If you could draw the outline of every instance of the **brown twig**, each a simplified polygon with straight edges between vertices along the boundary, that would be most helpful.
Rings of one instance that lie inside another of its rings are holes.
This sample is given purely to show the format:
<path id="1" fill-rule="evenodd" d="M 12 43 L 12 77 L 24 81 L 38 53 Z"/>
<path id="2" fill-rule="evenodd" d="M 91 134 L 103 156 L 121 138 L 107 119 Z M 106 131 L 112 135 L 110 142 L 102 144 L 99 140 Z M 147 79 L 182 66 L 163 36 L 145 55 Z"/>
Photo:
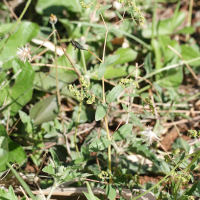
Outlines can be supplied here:
<path id="1" fill-rule="evenodd" d="M 175 49 L 171 46 L 169 45 L 167 45 L 168 47 L 169 48 L 181 58 L 186 66 L 187 66 L 188 69 L 196 80 L 199 82 L 200 82 L 199 78 L 198 78 L 189 65 L 180 53 Z"/>
<path id="2" fill-rule="evenodd" d="M 36 63 L 31 63 L 32 66 L 40 66 L 53 67 L 54 69 L 55 65 L 51 64 Z M 65 69 L 69 70 L 73 70 L 74 72 L 74 69 L 69 67 L 61 66 L 57 65 L 59 66 L 56 67 Z"/>
<path id="3" fill-rule="evenodd" d="M 18 18 L 16 14 L 15 13 L 6 0 L 3 0 L 3 1 L 6 5 L 15 19 L 18 20 Z"/>
<path id="4" fill-rule="evenodd" d="M 8 137 L 12 132 L 13 130 L 20 120 L 22 118 L 19 118 L 12 128 L 8 134 Z"/>

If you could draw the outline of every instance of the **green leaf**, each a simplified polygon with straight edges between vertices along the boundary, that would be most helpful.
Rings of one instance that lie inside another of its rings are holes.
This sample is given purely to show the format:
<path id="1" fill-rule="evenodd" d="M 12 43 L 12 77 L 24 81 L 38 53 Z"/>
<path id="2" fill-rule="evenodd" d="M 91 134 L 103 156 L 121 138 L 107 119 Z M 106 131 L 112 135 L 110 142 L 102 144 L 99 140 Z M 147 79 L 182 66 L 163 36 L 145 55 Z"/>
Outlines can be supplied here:
<path id="1" fill-rule="evenodd" d="M 200 197 L 200 181 L 199 180 L 195 182 L 192 187 L 187 190 L 184 195 L 188 195 L 191 196 L 195 194 L 193 193 L 197 193 L 199 195 L 194 195 Z"/>
<path id="2" fill-rule="evenodd" d="M 124 35 L 136 41 L 144 46 L 148 49 L 151 50 L 151 46 L 147 44 L 137 37 L 132 34 L 131 34 L 126 31 L 120 29 L 114 28 L 113 29 L 119 33 Z M 105 26 L 100 24 L 86 22 L 76 21 L 70 21 L 71 23 L 76 24 L 81 24 L 83 26 L 99 28 L 104 28 L 105 30 Z M 125 22 L 127 21 L 122 21 Z"/>
<path id="3" fill-rule="evenodd" d="M 96 175 L 100 174 L 101 170 L 100 172 L 100 166 L 96 165 L 98 164 L 92 164 L 94 165 L 90 165 L 86 168 L 89 170 L 95 175 Z"/>
<path id="4" fill-rule="evenodd" d="M 170 69 L 165 73 L 163 73 L 163 76 L 157 83 L 161 86 L 165 88 L 169 88 L 173 90 L 179 87 L 183 80 L 183 72 L 181 67 L 174 69 Z"/>
<path id="5" fill-rule="evenodd" d="M 53 120 L 58 114 L 59 110 L 56 96 L 54 95 L 51 96 L 46 98 L 47 99 L 42 100 L 33 106 L 30 110 L 30 116 L 33 120 L 34 118 L 34 124 L 37 125 L 41 124 L 45 122 Z"/>
<path id="6" fill-rule="evenodd" d="M 49 138 L 53 137 L 58 136 L 58 132 L 55 130 L 50 131 L 49 133 L 45 134 L 44 138 Z"/>
<path id="7" fill-rule="evenodd" d="M 118 85 L 116 86 L 110 91 L 106 97 L 107 103 L 110 103 L 115 101 L 116 98 L 117 100 L 117 98 L 123 90 L 124 89 L 122 85 Z"/>
<path id="8" fill-rule="evenodd" d="M 191 26 L 189 27 L 184 27 L 184 28 L 177 31 L 176 30 L 176 34 L 193 34 L 195 32 L 195 28 Z"/>
<path id="9" fill-rule="evenodd" d="M 82 124 L 80 123 L 84 123 L 88 121 L 90 122 L 94 120 L 95 115 L 94 110 L 89 107 L 87 107 L 83 105 L 82 105 L 80 117 L 79 123 Z M 73 120 L 76 121 L 78 116 L 79 110 L 79 106 L 75 106 L 73 107 L 74 111 L 72 117 Z"/>
<path id="10" fill-rule="evenodd" d="M 116 189 L 112 186 L 114 185 L 108 184 L 106 186 L 106 192 L 107 198 L 111 200 L 115 199 L 117 194 L 116 191 Z"/>
<path id="11" fill-rule="evenodd" d="M 132 49 L 130 48 L 125 48 L 127 49 L 122 48 L 118 48 L 116 52 L 115 51 L 116 56 L 120 56 L 118 57 L 120 58 L 115 61 L 115 65 L 118 64 L 124 64 L 128 62 L 134 61 L 136 58 L 138 53 Z"/>
<path id="12" fill-rule="evenodd" d="M 3 136 L 0 136 L 0 165 L 2 165 L 7 162 L 9 155 L 8 145 L 8 141 L 7 137 Z"/>
<path id="13" fill-rule="evenodd" d="M 71 12 L 80 13 L 82 9 L 81 10 L 81 6 L 79 2 L 80 1 L 73 0 L 75 1 L 58 0 L 60 1 L 54 0 L 50 0 L 52 1 L 46 0 L 38 0 L 35 8 L 37 12 L 41 15 L 45 16 L 45 15 L 49 17 L 51 14 L 52 12 L 55 16 L 56 15 L 62 16 L 63 14 L 63 10 L 67 10 Z"/>
<path id="14" fill-rule="evenodd" d="M 88 200 L 100 200 L 96 197 L 95 197 L 88 182 L 86 182 L 87 187 L 89 194 L 89 196 L 85 194 L 87 194 L 88 193 L 84 193 Z"/>
<path id="15" fill-rule="evenodd" d="M 39 32 L 39 27 L 37 24 L 30 22 L 26 21 L 21 23 L 16 31 L 13 35 L 11 35 L 9 39 L 0 55 L 0 60 L 2 61 L 6 61 L 15 57 L 19 47 L 20 49 L 22 44 L 22 46 L 31 41 L 32 38 L 36 37 Z M 6 38 L 0 41 L 0 48 L 2 47 L 6 39 Z"/>
<path id="16" fill-rule="evenodd" d="M 101 77 L 103 77 L 106 70 L 106 68 L 107 64 L 105 63 L 100 63 L 98 73 L 98 78 L 99 80 L 103 78 Z"/>
<path id="17" fill-rule="evenodd" d="M 96 13 L 95 17 L 97 18 L 99 16 L 100 12 L 100 10 L 97 10 Z"/>
<path id="18" fill-rule="evenodd" d="M 0 199 L 3 200 L 18 200 L 17 196 L 16 196 L 14 191 L 12 187 L 13 186 L 9 186 L 8 192 L 7 190 L 6 192 L 4 188 L 0 188 Z"/>
<path id="19" fill-rule="evenodd" d="M 126 139 L 128 135 L 129 135 L 132 130 L 133 125 L 131 124 L 126 124 L 121 127 L 115 132 L 114 131 L 113 138 L 115 141 L 120 141 Z"/>
<path id="20" fill-rule="evenodd" d="M 1 26 L 0 37 L 4 37 L 5 35 L 11 31 L 15 24 L 14 22 L 12 23 L 2 23 Z"/>
<path id="21" fill-rule="evenodd" d="M 175 20 L 173 22 L 173 17 L 165 20 L 158 21 L 157 24 L 154 29 L 154 37 L 162 35 L 169 35 L 173 34 L 173 31 L 184 21 L 185 17 L 185 13 L 181 12 L 179 12 Z M 152 25 L 151 25 L 142 30 L 142 36 L 145 38 L 151 38 L 152 34 Z"/>
<path id="22" fill-rule="evenodd" d="M 156 160 L 153 161 L 153 162 L 156 168 L 154 168 L 156 169 L 152 171 L 159 173 L 157 172 L 163 172 L 164 174 L 168 174 L 171 170 L 169 166 L 169 164 L 167 164 L 164 160 L 158 159 Z"/>
<path id="23" fill-rule="evenodd" d="M 186 61 L 194 58 L 200 57 L 200 52 L 196 50 L 190 46 L 186 44 L 182 45 L 181 46 L 181 50 L 182 50 L 181 54 Z M 192 62 L 188 65 L 195 67 L 199 67 L 199 61 L 194 61 L 196 62 Z"/>
<path id="24" fill-rule="evenodd" d="M 136 140 L 131 143 L 128 148 L 129 151 L 134 153 L 137 154 L 138 154 L 152 161 L 158 160 L 155 154 L 155 153 L 152 152 L 146 144 L 142 144 L 143 140 L 136 139 Z"/>
<path id="25" fill-rule="evenodd" d="M 152 56 L 152 52 L 149 52 L 145 58 L 144 63 L 144 69 L 146 70 L 146 74 L 148 74 L 153 71 Z"/>
<path id="26" fill-rule="evenodd" d="M 183 160 L 185 156 L 185 152 L 183 152 L 180 156 L 180 160 Z"/>
<path id="27" fill-rule="evenodd" d="M 180 54 L 181 52 L 181 48 L 177 41 L 173 40 L 170 40 L 172 39 L 168 36 L 166 36 L 162 35 L 164 36 L 159 36 L 159 43 L 161 47 L 163 56 L 164 56 L 164 65 L 169 65 L 169 62 L 173 61 L 171 60 L 173 59 L 177 56 L 172 50 L 168 48 L 168 44 L 169 45 L 179 52 Z M 170 64 L 174 64 L 176 63 L 172 63 Z"/>
<path id="28" fill-rule="evenodd" d="M 50 152 L 52 156 L 54 163 L 54 164 L 56 168 L 60 166 L 60 162 L 58 158 L 56 153 L 55 152 L 52 148 L 50 148 Z"/>
<path id="29" fill-rule="evenodd" d="M 107 6 L 102 6 L 100 9 L 100 11 L 103 11 L 108 9 L 112 7 L 112 5 L 105 5 Z"/>
<path id="30" fill-rule="evenodd" d="M 45 166 L 42 170 L 42 171 L 50 174 L 53 175 L 55 174 L 55 170 L 53 166 L 49 165 L 47 166 Z"/>
<path id="31" fill-rule="evenodd" d="M 1 123 L 0 126 L 0 136 L 3 136 L 8 137 L 8 135 L 5 128 Z"/>
<path id="32" fill-rule="evenodd" d="M 0 148 L 5 149 L 9 154 L 9 161 L 16 162 L 19 164 L 21 164 L 26 160 L 27 156 L 25 152 L 21 146 L 10 140 L 10 139 L 7 134 L 6 130 L 3 125 L 0 125 L 0 137 L 2 137 L 2 141 L 4 136 L 6 138 L 1 145 Z M 7 152 L 1 150 L 1 155 L 6 155 L 7 157 Z M 6 166 L 1 166 L 3 170 L 4 167 L 6 170 Z M 2 160 L 3 159 L 0 159 L 0 163 Z M 8 148 L 7 146 L 8 144 Z"/>
<path id="33" fill-rule="evenodd" d="M 155 61 L 156 59 L 155 66 L 156 70 L 160 69 L 162 68 L 162 64 L 161 59 L 162 58 L 161 53 L 160 46 L 159 42 L 155 39 L 152 39 L 151 42 L 151 44 L 153 48 L 155 56 Z M 160 79 L 160 75 L 156 75 L 156 80 Z"/>
<path id="34" fill-rule="evenodd" d="M 172 147 L 173 149 L 177 149 L 177 148 L 185 150 L 188 154 L 189 153 L 190 147 L 190 146 L 187 142 L 187 141 L 181 138 L 177 138 L 173 144 L 172 143 Z"/>
<path id="35" fill-rule="evenodd" d="M 14 74 L 18 74 L 17 75 L 15 79 L 15 82 L 10 88 L 9 85 L 3 89 L 0 99 L 1 104 L 5 99 L 5 97 L 7 97 L 7 101 L 10 101 L 10 104 L 4 109 L 8 108 L 10 109 L 11 115 L 12 116 L 16 115 L 20 109 L 30 101 L 32 97 L 33 87 L 34 71 L 31 66 L 30 63 L 26 62 L 25 64 L 22 62 L 18 60 L 13 60 L 12 64 L 13 68 Z M 4 110 L 3 108 L 2 111 Z"/>
<path id="36" fill-rule="evenodd" d="M 125 94 L 127 93 L 123 94 L 123 96 L 128 97 L 126 96 L 137 97 L 140 95 L 136 94 Z"/>
<path id="37" fill-rule="evenodd" d="M 119 54 L 117 55 L 113 55 L 108 57 L 105 62 L 107 65 L 110 65 L 114 63 L 119 59 L 120 55 Z"/>
<path id="38" fill-rule="evenodd" d="M 124 109 L 124 110 L 128 112 L 128 109 L 126 105 L 122 103 L 123 104 L 121 104 Z"/>
<path id="39" fill-rule="evenodd" d="M 83 192 L 87 199 L 88 200 L 92 200 L 94 198 L 91 198 L 91 197 L 88 193 L 84 192 Z M 95 200 L 100 200 L 98 197 L 94 196 Z"/>
<path id="40" fill-rule="evenodd" d="M 142 125 L 139 118 L 135 116 L 133 112 L 129 112 L 129 113 L 133 119 L 134 120 L 132 120 L 134 125 L 141 127 L 142 127 Z"/>
<path id="41" fill-rule="evenodd" d="M 106 71 L 104 75 L 105 79 L 111 79 L 118 78 L 122 77 L 127 76 L 131 73 L 131 77 L 134 77 L 136 73 L 135 66 L 130 65 L 126 66 L 124 66 L 116 67 L 111 65 L 106 67 Z M 140 69 L 138 69 L 138 76 L 140 73 Z"/>
<path id="42" fill-rule="evenodd" d="M 102 119 L 106 114 L 107 113 L 108 105 L 105 103 L 101 104 L 97 107 L 97 109 L 95 113 L 95 120 L 98 121 Z"/>
<path id="43" fill-rule="evenodd" d="M 19 115 L 21 119 L 21 120 L 25 126 L 25 129 L 27 133 L 34 133 L 33 119 L 32 121 L 30 117 L 31 116 L 29 116 L 24 112 L 20 110 L 19 111 Z"/>
<path id="44" fill-rule="evenodd" d="M 120 19 L 123 19 L 122 15 L 117 11 L 115 11 L 117 15 Z"/>
<path id="45" fill-rule="evenodd" d="M 20 165 L 24 163 L 25 163 L 26 159 L 27 159 L 27 155 L 23 148 L 18 144 L 10 140 L 9 143 L 9 152 L 11 156 L 12 154 L 12 157 L 15 161 L 16 162 Z"/>
<path id="46" fill-rule="evenodd" d="M 56 81 L 55 70 L 51 70 L 53 71 L 46 77 L 45 78 L 46 74 L 42 72 L 36 72 L 34 82 L 37 85 L 34 87 L 38 90 L 47 92 L 51 91 L 52 92 L 56 91 Z M 67 70 L 63 71 L 64 70 L 58 70 L 58 77 L 59 85 L 58 83 L 59 89 L 67 87 L 68 84 L 76 80 L 77 78 L 76 74 L 72 71 L 71 70 Z"/>
<path id="47" fill-rule="evenodd" d="M 107 139 L 103 137 L 100 138 L 95 140 L 89 145 L 89 150 L 92 152 L 96 152 L 101 151 L 105 149 L 110 145 L 110 141 Z"/>

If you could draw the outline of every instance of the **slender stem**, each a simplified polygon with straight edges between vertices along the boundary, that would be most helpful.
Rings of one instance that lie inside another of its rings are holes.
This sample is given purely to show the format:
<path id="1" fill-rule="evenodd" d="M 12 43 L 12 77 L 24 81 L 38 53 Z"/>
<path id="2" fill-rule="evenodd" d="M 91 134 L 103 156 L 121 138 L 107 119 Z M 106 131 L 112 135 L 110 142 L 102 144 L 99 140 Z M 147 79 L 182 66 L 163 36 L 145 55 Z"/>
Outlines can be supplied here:
<path id="1" fill-rule="evenodd" d="M 177 167 L 178 169 L 179 165 L 189 158 L 189 157 L 194 156 L 198 154 L 200 154 L 200 149 L 195 152 L 187 156 L 173 168 L 167 175 L 156 184 L 152 187 L 143 193 L 139 195 L 136 197 L 135 197 L 132 199 L 130 200 L 135 200 L 142 196 L 146 194 L 150 191 L 157 187 L 166 179 L 167 179 L 167 177 L 171 175 L 172 173 L 173 175 L 173 173 L 176 169 Z"/>
<path id="2" fill-rule="evenodd" d="M 61 105 L 60 93 L 59 88 L 58 74 L 57 59 L 57 42 L 56 33 L 55 31 L 53 35 L 54 37 L 55 53 L 55 64 L 56 78 L 56 82 L 57 96 L 59 108 L 60 116 L 62 125 L 63 133 L 65 133 L 65 130 L 63 118 L 62 114 Z M 55 30 L 55 26 L 52 22 L 52 27 L 54 32 L 56 29 Z"/>
<path id="3" fill-rule="evenodd" d="M 76 139 L 78 130 L 78 126 L 80 118 L 82 107 L 82 98 L 79 103 L 79 109 L 77 119 L 75 131 L 74 137 L 74 141 L 76 150 L 78 157 L 80 157 L 80 155 L 77 143 L 76 144 Z M 85 59 L 84 51 L 81 51 L 81 55 L 84 69 L 85 73 L 87 72 L 86 64 Z M 81 97 L 83 94 L 83 89 L 81 86 Z"/>
<path id="4" fill-rule="evenodd" d="M 188 21 L 187 25 L 188 27 L 191 26 L 192 15 L 193 5 L 193 0 L 190 0 L 189 8 Z M 187 34 L 186 37 L 186 41 L 190 40 L 189 39 L 189 36 L 191 35 Z"/>
<path id="5" fill-rule="evenodd" d="M 177 184 L 176 182 L 175 189 L 174 200 L 177 200 L 178 190 L 180 187 L 182 183 L 182 180 L 179 180 Z"/>
<path id="6" fill-rule="evenodd" d="M 109 145 L 108 148 L 108 158 L 109 172 L 112 173 L 111 168 L 111 145 Z M 111 140 L 108 127 L 107 114 L 105 117 L 105 123 L 107 135 L 108 140 L 111 141 Z M 109 183 L 112 183 L 112 179 L 110 175 Z"/>
<path id="7" fill-rule="evenodd" d="M 131 110 L 133 101 L 134 101 L 134 97 L 131 97 L 130 103 L 128 107 L 128 112 L 132 111 Z M 135 82 L 137 82 L 138 76 L 138 63 L 136 63 L 136 69 L 135 78 Z M 130 114 L 129 116 L 129 113 L 128 114 L 127 119 L 127 123 L 125 124 L 128 124 Z M 132 88 L 132 94 L 135 94 L 135 89 Z"/>
<path id="8" fill-rule="evenodd" d="M 111 166 L 111 145 L 109 145 L 108 148 L 108 158 L 109 172 L 112 173 Z M 107 115 L 105 115 L 104 120 L 105 118 L 105 123 L 107 135 L 107 138 L 110 142 L 111 140 L 110 135 L 108 127 Z M 106 102 L 105 95 L 105 88 L 104 79 L 104 75 L 102 78 L 102 90 L 103 100 L 104 104 Z M 105 59 L 105 51 L 107 38 L 108 30 L 106 32 L 104 45 L 103 52 L 102 60 L 104 63 Z M 110 183 L 112 183 L 112 179 L 110 175 L 109 182 Z M 107 29 L 107 27 L 103 18 L 102 16 L 102 18 L 104 23 L 106 27 Z"/>
<path id="9" fill-rule="evenodd" d="M 155 39 L 154 38 L 154 31 L 156 28 L 156 12 L 157 4 L 157 0 L 155 0 L 154 5 L 153 15 L 152 24 L 152 35 L 151 40 Z M 152 47 L 153 49 L 153 46 Z"/>
<path id="10" fill-rule="evenodd" d="M 79 109 L 77 119 L 75 132 L 74 136 L 74 140 L 76 151 L 78 155 L 79 158 L 80 156 L 78 146 L 76 142 L 76 139 L 78 130 L 78 126 L 81 113 L 82 105 L 82 100 L 80 100 L 79 105 Z M 82 88 L 81 90 L 81 97 L 82 95 Z"/>
<path id="11" fill-rule="evenodd" d="M 20 183 L 27 193 L 31 198 L 33 200 L 37 200 L 37 199 L 32 192 L 29 187 L 26 183 L 20 176 L 17 172 L 12 166 L 9 162 L 6 162 L 6 164 L 10 169 Z"/>
<path id="12" fill-rule="evenodd" d="M 104 79 L 104 75 L 102 78 L 102 91 L 103 99 L 103 103 L 105 103 L 105 88 Z M 105 50 L 107 38 L 108 31 L 107 30 L 105 37 L 105 41 L 104 43 L 103 54 L 102 60 L 104 63 L 105 59 Z"/>
<path id="13" fill-rule="evenodd" d="M 24 15 L 30 4 L 32 0 L 28 0 L 28 2 L 27 2 L 25 7 L 20 16 L 15 25 L 9 34 L 8 38 L 6 39 L 0 51 L 0 55 L 2 51 L 3 51 L 4 47 L 8 41 L 10 37 L 19 23 Z"/>
<path id="14" fill-rule="evenodd" d="M 48 195 L 46 199 L 47 200 L 49 200 L 51 197 L 54 190 L 55 190 L 57 186 L 58 185 L 54 183 L 54 184 L 51 189 L 51 190 Z"/>
<path id="15" fill-rule="evenodd" d="M 186 63 L 190 63 L 200 60 L 200 57 L 195 58 L 190 60 L 184 61 L 179 61 L 179 63 L 164 67 L 160 69 L 156 70 L 145 76 L 142 78 L 146 79 L 153 76 L 154 75 L 170 69 L 178 67 Z M 139 83 L 143 81 L 142 79 L 137 82 Z"/>
<path id="16" fill-rule="evenodd" d="M 92 52 L 88 49 L 87 51 L 91 53 L 93 55 L 101 62 L 104 62 Z"/>
<path id="17" fill-rule="evenodd" d="M 86 64 L 85 59 L 84 51 L 81 51 L 81 56 L 82 60 L 85 73 L 87 72 Z"/>

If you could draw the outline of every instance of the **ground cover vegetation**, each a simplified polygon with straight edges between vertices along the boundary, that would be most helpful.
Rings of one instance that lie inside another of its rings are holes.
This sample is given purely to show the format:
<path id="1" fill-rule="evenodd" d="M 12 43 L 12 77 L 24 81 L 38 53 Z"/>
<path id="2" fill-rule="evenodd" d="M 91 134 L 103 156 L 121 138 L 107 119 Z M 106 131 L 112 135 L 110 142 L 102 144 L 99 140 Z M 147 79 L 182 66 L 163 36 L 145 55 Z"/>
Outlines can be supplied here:
<path id="1" fill-rule="evenodd" d="M 196 199 L 200 197 L 199 167 L 200 155 L 199 143 L 200 131 L 199 117 L 200 111 L 199 90 L 200 80 L 200 57 L 199 38 L 200 26 L 199 1 L 189 0 L 80 0 L 69 1 L 43 0 L 9 1 L 3 0 L 0 4 L 0 38 L 0 159 L 0 199 L 18 199 L 17 192 L 23 195 L 22 199 L 44 199 L 49 200 L 57 189 L 64 184 L 69 188 L 86 187 L 85 197 L 89 200 L 100 199 L 144 199 L 143 196 L 151 200 L 156 199 L 169 199 L 178 200 Z M 94 194 L 93 188 L 103 189 L 103 194 Z M 49 187 L 48 195 L 42 192 Z M 128 197 L 123 192 L 128 189 L 129 193 Z M 35 195 L 36 189 L 40 193 Z"/>

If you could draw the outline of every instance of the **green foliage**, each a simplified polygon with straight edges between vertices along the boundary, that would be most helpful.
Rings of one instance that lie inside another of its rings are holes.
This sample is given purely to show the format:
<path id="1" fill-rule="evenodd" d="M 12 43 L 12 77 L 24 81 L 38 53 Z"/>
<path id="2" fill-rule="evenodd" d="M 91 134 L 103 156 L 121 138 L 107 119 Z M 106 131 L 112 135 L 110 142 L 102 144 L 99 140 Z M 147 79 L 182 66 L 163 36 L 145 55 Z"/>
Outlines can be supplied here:
<path id="1" fill-rule="evenodd" d="M 103 137 L 100 138 L 93 141 L 92 142 L 89 147 L 89 150 L 92 152 L 96 152 L 101 151 L 105 149 L 110 145 L 110 141 L 107 139 Z"/>
<path id="2" fill-rule="evenodd" d="M 177 138 L 173 144 L 172 147 L 173 149 L 177 149 L 178 148 L 183 150 L 187 152 L 188 153 L 189 153 L 190 147 L 187 142 L 183 139 L 181 138 Z"/>
<path id="3" fill-rule="evenodd" d="M 0 170 L 3 171 L 7 168 L 6 165 L 7 162 L 11 162 L 13 163 L 17 162 L 19 165 L 23 164 L 26 160 L 27 156 L 22 147 L 14 142 L 9 138 L 5 129 L 3 126 L 4 125 L 0 125 L 0 160 Z"/>
<path id="4" fill-rule="evenodd" d="M 31 41 L 32 38 L 36 37 L 39 31 L 39 27 L 37 24 L 30 22 L 26 21 L 21 23 L 18 28 L 14 34 L 10 36 L 10 38 L 7 43 L 2 52 L 0 55 L 0 60 L 5 63 L 11 59 L 13 59 L 16 55 L 17 48 L 20 48 L 22 44 L 22 46 Z M 1 49 L 3 45 L 6 39 L 7 38 L 5 38 L 0 41 L 0 47 Z"/>
<path id="5" fill-rule="evenodd" d="M 54 10 L 54 14 L 57 15 L 61 14 L 63 9 L 65 9 L 69 8 L 71 12 L 81 12 L 81 7 L 78 1 L 69 1 L 69 2 L 64 0 L 60 1 L 59 2 L 55 0 L 51 1 L 45 0 L 38 0 L 36 6 L 36 10 L 39 14 L 48 16 L 52 13 L 52 9 Z"/>
<path id="6" fill-rule="evenodd" d="M 128 135 L 129 137 L 129 135 L 132 130 L 133 125 L 131 124 L 126 124 L 121 127 L 115 132 L 114 131 L 113 138 L 115 141 L 119 141 L 123 140 L 127 138 Z"/>
<path id="7" fill-rule="evenodd" d="M 117 194 L 116 191 L 115 187 L 112 185 L 108 184 L 106 187 L 106 192 L 107 198 L 111 200 L 115 199 Z"/>
<path id="8" fill-rule="evenodd" d="M 162 21 L 157 22 L 157 24 L 154 28 L 154 36 L 163 35 L 168 35 L 172 34 L 176 32 L 175 29 L 178 28 L 185 18 L 185 13 L 183 12 L 178 12 L 177 16 L 175 16 L 176 18 L 173 17 L 165 20 L 160 20 Z M 152 25 L 150 25 L 150 26 L 142 31 L 142 33 L 143 37 L 147 38 L 151 38 L 152 34 Z M 180 29 L 179 32 L 180 33 L 184 33 L 185 31 L 186 30 L 181 31 Z M 193 27 L 189 28 L 192 29 L 192 28 Z"/>
<path id="9" fill-rule="evenodd" d="M 95 197 L 88 182 L 86 182 L 87 187 L 89 194 L 88 194 L 84 192 L 85 195 L 88 200 L 99 200 L 99 198 Z"/>
<path id="10" fill-rule="evenodd" d="M 13 70 L 16 77 L 15 78 L 15 83 L 10 88 L 9 83 L 9 82 L 4 86 L 2 90 L 2 94 L 0 98 L 0 100 L 1 106 L 4 102 L 6 97 L 8 102 L 10 102 L 3 110 L 7 109 L 6 108 L 10 109 L 11 115 L 13 116 L 17 114 L 20 109 L 30 101 L 32 97 L 33 89 L 34 71 L 29 63 L 27 61 L 25 64 L 18 60 L 13 59 L 15 60 L 12 61 Z M 6 73 L 2 72 L 1 77 L 1 82 L 5 81 L 5 74 Z"/>
<path id="11" fill-rule="evenodd" d="M 108 109 L 108 105 L 105 103 L 101 104 L 97 107 L 97 109 L 95 113 L 95 120 L 98 121 L 102 119 L 106 114 Z"/>
<path id="12" fill-rule="evenodd" d="M 108 93 L 106 97 L 107 103 L 110 103 L 115 101 L 116 99 L 120 94 L 123 90 L 124 89 L 122 85 L 118 85 L 116 86 Z"/>
<path id="13" fill-rule="evenodd" d="M 60 164 L 60 162 L 56 154 L 53 149 L 50 149 L 50 152 L 52 156 L 53 162 L 49 163 L 49 165 L 45 167 L 44 167 L 42 171 L 45 172 L 49 174 L 53 177 L 54 181 L 54 185 L 57 187 L 63 183 L 77 179 L 82 177 L 89 176 L 88 174 L 83 174 L 76 169 L 81 169 L 81 167 L 79 166 L 70 166 L 66 167 Z"/>
<path id="14" fill-rule="evenodd" d="M 37 125 L 53 120 L 58 114 L 58 106 L 57 99 L 55 95 L 53 95 L 41 101 L 34 106 L 30 109 L 30 118 L 34 120 L 34 124 Z"/>
<path id="15" fill-rule="evenodd" d="M 63 183 L 73 181 L 72 186 L 83 186 L 85 179 L 80 179 L 91 175 L 91 182 L 86 182 L 88 193 L 84 193 L 88 200 L 99 200 L 92 192 L 92 187 L 100 187 L 105 189 L 106 197 L 100 197 L 112 200 L 117 198 L 118 191 L 121 200 L 125 199 L 122 195 L 123 189 L 128 188 L 139 198 L 140 194 L 133 191 L 135 187 L 139 188 L 150 189 L 158 199 L 193 199 L 192 195 L 199 197 L 200 193 L 199 181 L 194 181 L 193 172 L 199 171 L 198 165 L 199 161 L 199 144 L 194 145 L 195 152 L 189 156 L 190 146 L 184 139 L 177 138 L 171 147 L 176 150 L 161 159 L 158 155 L 163 155 L 156 133 L 162 134 L 164 128 L 163 124 L 182 118 L 192 120 L 191 116 L 175 113 L 176 110 L 190 109 L 188 100 L 182 89 L 181 84 L 188 86 L 188 79 L 193 88 L 199 88 L 189 70 L 185 67 L 184 62 L 188 62 L 195 74 L 199 73 L 200 48 L 196 39 L 196 30 L 198 23 L 186 26 L 182 23 L 187 17 L 185 12 L 180 12 L 181 2 L 176 0 L 141 1 L 123 0 L 103 2 L 85 0 L 59 1 L 38 0 L 36 4 L 31 4 L 30 12 L 26 11 L 17 23 L 8 14 L 6 20 L 2 16 L 0 38 L 0 111 L 1 115 L 0 136 L 0 172 L 4 173 L 8 168 L 9 164 L 17 163 L 21 167 L 26 161 L 28 153 L 34 164 L 40 168 L 43 154 L 46 158 L 42 171 L 48 174 L 53 180 L 46 179 L 41 181 L 41 188 L 52 187 L 47 199 L 49 199 L 54 189 Z M 153 175 L 170 176 L 163 178 L 162 183 L 143 186 L 139 184 L 139 175 Z M 29 43 L 33 60 L 29 62 L 23 62 L 16 58 L 17 49 Z M 175 2 L 176 7 L 172 14 L 163 20 L 162 14 L 159 21 L 155 21 L 158 7 L 162 10 L 167 9 L 171 6 L 170 2 Z M 140 134 L 147 124 L 153 125 L 155 120 L 154 132 L 143 131 L 147 140 L 154 141 L 151 147 L 144 144 Z M 4 199 L 17 199 L 11 186 L 7 192 L 0 188 L 0 196 Z M 51 41 L 53 37 L 47 38 L 53 29 L 57 29 L 60 40 L 55 33 L 54 44 L 45 42 L 39 50 L 34 51 L 46 38 Z M 55 14 L 59 21 L 51 28 L 48 22 L 50 14 Z M 76 41 L 85 47 L 85 51 L 75 50 L 70 41 Z M 47 161 L 48 157 L 44 149 L 50 144 L 54 146 L 49 151 L 52 158 Z M 190 137 L 199 138 L 198 131 L 190 130 Z M 152 23 L 145 22 L 144 11 L 148 17 L 152 17 Z M 133 162 L 128 155 L 133 156 L 140 156 L 139 160 Z M 9 13 L 8 9 L 0 2 L 0 8 Z M 181 190 L 190 180 L 192 185 Z M 61 52 L 60 46 L 64 47 L 66 55 Z M 180 100 L 185 102 L 185 107 L 180 106 Z M 192 97 L 197 98 L 196 89 Z M 142 164 L 147 160 L 153 164 Z M 58 67 L 53 69 L 48 67 L 55 67 L 56 63 Z M 61 111 L 58 109 L 61 102 Z M 21 121 L 15 123 L 20 117 Z M 152 138 L 152 132 L 156 137 Z M 149 89 L 148 93 L 143 91 Z M 40 40 L 31 40 L 35 38 Z"/>
<path id="16" fill-rule="evenodd" d="M 10 199 L 14 200 L 18 200 L 17 196 L 16 196 L 12 187 L 13 186 L 9 186 L 8 192 L 7 192 L 2 188 L 0 188 L 0 194 L 1 200 L 12 200 Z M 20 199 L 24 200 L 27 198 L 25 196 L 22 198 Z"/>

